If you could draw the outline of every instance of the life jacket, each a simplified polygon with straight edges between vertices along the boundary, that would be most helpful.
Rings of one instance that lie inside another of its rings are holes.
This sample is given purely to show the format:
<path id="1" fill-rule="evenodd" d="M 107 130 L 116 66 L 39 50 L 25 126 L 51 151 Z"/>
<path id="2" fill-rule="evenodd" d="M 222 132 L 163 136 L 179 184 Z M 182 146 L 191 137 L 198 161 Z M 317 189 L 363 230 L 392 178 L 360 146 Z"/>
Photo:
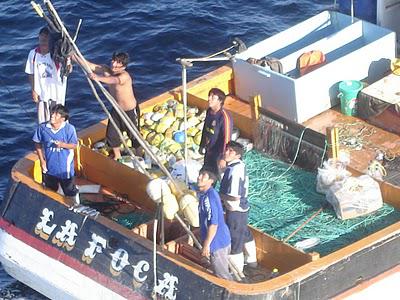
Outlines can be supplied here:
<path id="1" fill-rule="evenodd" d="M 297 69 L 300 75 L 301 76 L 302 76 L 318 68 L 322 65 L 325 64 L 326 60 L 324 53 L 318 50 L 314 50 L 304 53 L 298 58 L 297 63 Z"/>

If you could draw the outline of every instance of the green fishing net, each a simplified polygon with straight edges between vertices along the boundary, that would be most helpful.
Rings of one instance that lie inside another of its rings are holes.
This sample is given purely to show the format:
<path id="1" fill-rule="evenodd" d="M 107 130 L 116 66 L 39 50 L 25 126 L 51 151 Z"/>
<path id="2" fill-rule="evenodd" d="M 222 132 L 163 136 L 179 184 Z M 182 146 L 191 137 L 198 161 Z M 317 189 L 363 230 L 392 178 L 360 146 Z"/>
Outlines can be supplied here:
<path id="1" fill-rule="evenodd" d="M 128 214 L 119 215 L 118 217 L 113 217 L 113 220 L 117 222 L 119 224 L 129 229 L 131 229 L 139 225 L 147 222 L 153 218 L 153 215 L 143 211 L 135 211 Z"/>
<path id="2" fill-rule="evenodd" d="M 325 196 L 315 191 L 316 181 L 316 173 L 309 172 L 293 167 L 289 169 L 289 165 L 280 161 L 269 158 L 259 152 L 252 150 L 247 153 L 244 158 L 249 178 L 249 201 L 251 206 L 249 214 L 249 223 L 256 228 L 280 240 L 285 239 L 315 213 L 326 203 Z M 294 245 L 300 241 L 311 238 L 319 238 L 319 243 L 313 247 L 306 250 L 307 252 L 316 251 L 322 256 L 326 255 L 384 228 L 400 220 L 400 211 L 385 203 L 382 208 L 368 215 L 346 220 L 339 220 L 333 210 L 329 205 L 292 237 L 288 240 L 289 244 Z"/>

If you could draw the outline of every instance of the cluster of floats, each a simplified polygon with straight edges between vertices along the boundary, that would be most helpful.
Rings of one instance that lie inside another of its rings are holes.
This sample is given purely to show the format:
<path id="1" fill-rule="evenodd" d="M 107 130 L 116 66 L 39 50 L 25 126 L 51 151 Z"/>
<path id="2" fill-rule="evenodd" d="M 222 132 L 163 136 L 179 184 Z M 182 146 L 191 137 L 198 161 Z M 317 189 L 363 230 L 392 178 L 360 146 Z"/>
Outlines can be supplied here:
<path id="1" fill-rule="evenodd" d="M 118 208 L 109 213 L 93 213 L 93 210 L 73 209 L 72 201 L 42 186 L 38 178 L 38 158 L 35 153 L 29 153 L 18 161 L 12 169 L 9 187 L 0 207 L 0 260 L 5 270 L 12 276 L 52 299 L 135 299 L 156 297 L 162 299 L 327 299 L 350 289 L 359 283 L 396 267 L 400 261 L 400 221 L 324 256 L 299 249 L 251 227 L 256 242 L 258 263 L 257 276 L 250 277 L 244 282 L 229 281 L 215 277 L 207 268 L 185 224 L 187 215 L 173 209 L 171 215 L 162 220 L 161 230 L 157 230 L 157 205 L 145 191 L 150 179 L 141 171 L 109 158 L 105 150 L 95 146 L 104 140 L 107 120 L 79 132 L 79 146 L 76 151 L 76 171 L 80 185 L 100 185 L 95 194 L 86 195 L 98 209 L 104 201 L 117 203 Z M 250 47 L 246 50 L 231 57 L 229 63 L 185 85 L 162 94 L 141 104 L 141 133 L 148 143 L 157 148 L 159 160 L 167 165 L 172 154 L 179 161 L 184 155 L 182 145 L 179 141 L 180 120 L 185 114 L 191 127 L 188 131 L 189 155 L 195 159 L 201 126 L 210 88 L 221 88 L 228 96 L 224 106 L 231 114 L 242 137 L 257 144 L 253 134 L 260 118 L 269 126 L 291 138 L 296 145 L 306 125 L 308 130 L 302 141 L 309 146 L 307 152 L 315 152 L 322 160 L 326 129 L 338 122 L 364 122 L 355 117 L 342 115 L 337 108 L 338 83 L 344 79 L 362 80 L 371 83 L 384 76 L 390 70 L 388 62 L 396 57 L 396 38 L 394 32 L 337 12 L 325 11 L 291 28 Z M 316 49 L 323 51 L 327 61 L 322 65 L 301 77 L 296 71 L 297 59 L 302 53 Z M 364 173 L 375 152 L 364 148 L 350 153 L 349 171 L 356 175 Z M 383 201 L 399 210 L 400 186 L 382 179 L 379 183 Z M 400 140 L 397 135 L 376 126 L 379 136 L 373 143 L 394 149 Z M 260 59 L 267 56 L 278 58 L 283 69 L 279 72 L 248 62 L 249 58 Z M 130 212 L 142 213 L 151 217 L 132 226 L 123 226 L 114 220 Z M 300 151 L 297 161 L 309 169 L 317 169 L 307 158 L 311 156 Z M 273 151 L 285 161 L 291 161 L 293 153 Z M 279 268 L 279 276 L 270 277 L 272 268 Z M 190 108 L 185 113 L 183 99 Z M 192 230 L 196 239 L 197 229 L 192 226 Z M 269 148 L 257 149 L 268 153 Z"/>

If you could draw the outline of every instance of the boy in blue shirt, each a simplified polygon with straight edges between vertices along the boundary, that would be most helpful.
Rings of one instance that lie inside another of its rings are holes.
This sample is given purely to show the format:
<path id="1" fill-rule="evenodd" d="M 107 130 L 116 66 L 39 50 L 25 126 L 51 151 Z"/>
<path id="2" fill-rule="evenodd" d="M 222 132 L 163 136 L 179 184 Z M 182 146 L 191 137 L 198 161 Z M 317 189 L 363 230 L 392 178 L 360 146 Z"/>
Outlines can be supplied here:
<path id="1" fill-rule="evenodd" d="M 40 124 L 35 132 L 33 139 L 35 144 L 35 148 L 39 158 L 43 174 L 43 181 L 45 186 L 55 191 L 59 190 L 57 189 L 59 184 L 67 197 L 73 197 L 76 203 L 80 204 L 77 196 L 78 191 L 74 183 L 74 150 L 77 145 L 77 136 L 75 127 L 68 122 L 65 122 L 69 119 L 68 111 L 63 105 L 58 104 L 52 109 L 50 121 Z"/>
<path id="2" fill-rule="evenodd" d="M 202 250 L 202 256 L 209 257 L 214 272 L 216 276 L 229 280 L 232 280 L 232 276 L 229 272 L 228 261 L 231 240 L 229 230 L 225 223 L 221 200 L 217 191 L 212 187 L 213 183 L 217 180 L 217 176 L 211 171 L 203 168 L 200 172 L 197 181 L 199 191 L 199 209 L 200 231 L 203 249 Z"/>

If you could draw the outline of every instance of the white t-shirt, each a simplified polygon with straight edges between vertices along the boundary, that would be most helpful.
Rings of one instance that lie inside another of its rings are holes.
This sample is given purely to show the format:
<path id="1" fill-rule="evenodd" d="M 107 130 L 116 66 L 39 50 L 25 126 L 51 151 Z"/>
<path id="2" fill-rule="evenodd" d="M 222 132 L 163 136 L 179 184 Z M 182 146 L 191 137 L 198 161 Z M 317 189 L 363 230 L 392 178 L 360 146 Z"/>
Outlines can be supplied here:
<path id="1" fill-rule="evenodd" d="M 35 92 L 39 95 L 41 101 L 47 102 L 50 98 L 51 99 L 59 104 L 65 105 L 65 98 L 67 78 L 65 77 L 63 81 L 61 80 L 60 73 L 60 68 L 57 68 L 54 62 L 51 57 L 50 53 L 43 55 L 38 51 L 38 48 L 31 50 L 28 57 L 26 64 L 25 73 L 32 75 L 34 75 L 34 88 Z"/>

